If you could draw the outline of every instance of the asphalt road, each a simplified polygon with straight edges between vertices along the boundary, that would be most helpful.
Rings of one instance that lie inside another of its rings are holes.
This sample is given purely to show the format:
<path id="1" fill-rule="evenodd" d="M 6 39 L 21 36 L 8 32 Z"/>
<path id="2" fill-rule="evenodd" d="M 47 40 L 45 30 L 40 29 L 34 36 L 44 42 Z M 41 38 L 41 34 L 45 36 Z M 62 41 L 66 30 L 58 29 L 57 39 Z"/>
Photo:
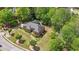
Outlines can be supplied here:
<path id="1" fill-rule="evenodd" d="M 2 45 L 2 47 L 0 47 L 0 50 L 7 51 L 23 51 L 23 50 L 13 45 L 4 39 L 2 36 L 3 33 L 0 32 L 0 45 Z"/>

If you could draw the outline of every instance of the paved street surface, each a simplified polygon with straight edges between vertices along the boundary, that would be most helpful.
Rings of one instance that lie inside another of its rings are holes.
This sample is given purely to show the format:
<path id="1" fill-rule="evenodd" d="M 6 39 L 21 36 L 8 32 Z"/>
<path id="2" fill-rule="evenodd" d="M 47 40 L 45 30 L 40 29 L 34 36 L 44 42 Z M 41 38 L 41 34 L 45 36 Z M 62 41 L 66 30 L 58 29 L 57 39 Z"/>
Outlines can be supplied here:
<path id="1" fill-rule="evenodd" d="M 23 50 L 13 45 L 7 41 L 1 36 L 4 34 L 0 32 L 0 45 L 2 45 L 2 47 L 0 47 L 0 50 L 7 51 L 21 51 Z"/>

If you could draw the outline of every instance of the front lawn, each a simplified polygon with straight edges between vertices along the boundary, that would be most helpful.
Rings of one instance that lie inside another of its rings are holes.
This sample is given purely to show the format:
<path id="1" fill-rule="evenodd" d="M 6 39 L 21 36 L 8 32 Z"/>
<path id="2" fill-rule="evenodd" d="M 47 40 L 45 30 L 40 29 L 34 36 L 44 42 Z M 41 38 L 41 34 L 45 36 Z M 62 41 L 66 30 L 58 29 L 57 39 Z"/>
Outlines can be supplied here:
<path id="1" fill-rule="evenodd" d="M 14 42 L 15 44 L 17 39 L 15 38 L 17 34 L 18 34 L 22 35 L 22 39 L 26 41 L 24 43 L 19 46 L 23 46 L 21 47 L 25 48 L 29 49 L 29 45 L 31 44 L 29 44 L 31 40 L 35 40 L 33 39 L 37 40 L 37 46 L 41 48 L 40 49 L 41 51 L 45 51 L 49 50 L 50 42 L 51 41 L 50 38 L 52 30 L 51 28 L 47 27 L 46 26 L 47 31 L 43 37 L 40 37 L 38 38 L 34 36 L 30 33 L 29 33 L 24 30 L 19 28 L 17 29 L 12 29 L 15 31 L 11 31 L 15 33 L 13 37 L 12 35 L 9 39 L 13 42 Z"/>
<path id="2" fill-rule="evenodd" d="M 26 33 L 23 29 L 14 29 L 14 31 L 15 35 L 10 37 L 10 40 L 15 43 L 16 43 L 16 40 L 18 39 L 15 38 L 17 34 L 18 34 L 22 35 L 22 39 L 25 40 L 24 44 L 19 45 L 25 48 L 28 48 L 29 44 L 29 42 L 31 39 L 30 35 L 27 31 Z"/>

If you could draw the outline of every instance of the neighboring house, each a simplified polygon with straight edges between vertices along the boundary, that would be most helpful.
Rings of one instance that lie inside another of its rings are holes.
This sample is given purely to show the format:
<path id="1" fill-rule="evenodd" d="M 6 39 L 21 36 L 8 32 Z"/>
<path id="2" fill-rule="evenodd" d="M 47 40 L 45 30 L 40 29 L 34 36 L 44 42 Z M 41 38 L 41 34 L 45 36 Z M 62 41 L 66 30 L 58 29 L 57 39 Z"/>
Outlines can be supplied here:
<path id="1" fill-rule="evenodd" d="M 21 23 L 21 27 L 25 29 L 31 31 L 29 32 L 33 32 L 36 36 L 42 36 L 45 32 L 45 27 L 41 24 L 42 23 L 36 20 L 33 21 L 22 24 Z"/>

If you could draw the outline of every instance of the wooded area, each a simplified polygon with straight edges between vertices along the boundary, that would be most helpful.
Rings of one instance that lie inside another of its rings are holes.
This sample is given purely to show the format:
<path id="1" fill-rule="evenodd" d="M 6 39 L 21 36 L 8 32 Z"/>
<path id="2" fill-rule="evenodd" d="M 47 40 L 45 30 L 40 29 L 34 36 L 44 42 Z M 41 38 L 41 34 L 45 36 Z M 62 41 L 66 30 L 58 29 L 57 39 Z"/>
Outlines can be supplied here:
<path id="1" fill-rule="evenodd" d="M 4 27 L 5 26 L 9 28 L 11 28 L 18 27 L 21 23 L 30 22 L 28 21 L 38 20 L 45 26 L 52 28 L 52 31 L 54 31 L 50 33 L 53 34 L 49 37 L 51 38 L 50 41 L 51 39 L 49 50 L 54 51 L 58 51 L 69 50 L 67 51 L 79 50 L 79 15 L 77 14 L 76 14 L 69 9 L 71 8 L 65 8 L 61 7 L 63 8 L 48 7 L 26 7 L 28 8 L 22 7 L 16 7 L 10 8 L 6 7 L 8 8 L 0 8 L 0 27 Z M 79 10 L 78 8 L 77 10 Z"/>

